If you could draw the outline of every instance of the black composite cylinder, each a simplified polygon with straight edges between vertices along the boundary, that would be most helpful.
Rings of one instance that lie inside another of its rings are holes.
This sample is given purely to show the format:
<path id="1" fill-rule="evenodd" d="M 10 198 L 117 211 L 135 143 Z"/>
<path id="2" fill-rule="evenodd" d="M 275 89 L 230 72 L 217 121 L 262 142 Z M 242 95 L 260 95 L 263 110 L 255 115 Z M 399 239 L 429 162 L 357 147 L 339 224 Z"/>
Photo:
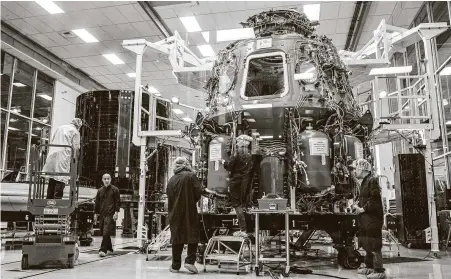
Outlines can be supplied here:
<path id="1" fill-rule="evenodd" d="M 280 196 L 280 197 L 284 197 L 284 193 L 283 189 L 284 183 L 284 161 L 276 157 L 270 156 L 262 159 L 260 166 L 260 192 L 263 196 L 269 194 L 276 194 Z"/>

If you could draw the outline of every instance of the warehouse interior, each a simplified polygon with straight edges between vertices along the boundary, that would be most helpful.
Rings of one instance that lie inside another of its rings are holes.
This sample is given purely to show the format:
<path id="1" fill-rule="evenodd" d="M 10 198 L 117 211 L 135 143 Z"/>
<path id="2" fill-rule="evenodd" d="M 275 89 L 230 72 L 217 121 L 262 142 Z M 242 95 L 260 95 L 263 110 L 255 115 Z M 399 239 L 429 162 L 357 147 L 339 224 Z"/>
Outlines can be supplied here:
<path id="1" fill-rule="evenodd" d="M 407 278 L 451 279 L 451 1 L 46 1 L 1 1 L 1 99 L 0 116 L 1 278 L 89 278 L 97 276 L 130 278 L 198 276 L 204 278 Z M 111 238 L 113 251 L 103 252 L 105 237 L 101 192 L 109 187 L 105 174 L 118 190 Z M 183 200 L 200 189 L 190 210 L 178 209 L 171 190 L 182 161 L 184 174 L 193 177 Z M 191 235 L 193 227 L 196 240 L 195 264 L 188 260 L 192 242 L 181 241 L 185 266 L 175 267 L 176 234 Z M 65 171 L 48 170 L 53 154 L 65 151 Z M 376 239 L 382 248 L 368 248 L 368 239 Z M 177 225 L 174 212 L 186 214 Z M 61 196 L 50 194 L 61 183 Z M 68 128 L 75 137 L 67 140 Z M 376 187 L 368 195 L 366 187 Z"/>

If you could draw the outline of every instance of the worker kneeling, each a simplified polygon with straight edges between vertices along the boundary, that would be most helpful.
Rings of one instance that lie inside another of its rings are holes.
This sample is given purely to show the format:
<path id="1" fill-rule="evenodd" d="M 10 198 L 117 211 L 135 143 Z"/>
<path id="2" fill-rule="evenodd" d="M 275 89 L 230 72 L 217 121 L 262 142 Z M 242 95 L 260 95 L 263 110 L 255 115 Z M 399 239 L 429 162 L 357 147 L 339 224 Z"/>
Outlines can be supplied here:
<path id="1" fill-rule="evenodd" d="M 82 120 L 78 118 L 74 118 L 70 124 L 60 126 L 55 132 L 51 141 L 51 145 L 64 145 L 73 146 L 74 156 L 77 157 L 77 153 L 80 148 L 80 135 L 79 130 L 82 125 Z M 70 148 L 50 146 L 48 156 L 47 154 L 46 162 L 41 172 L 56 173 L 69 173 L 71 164 L 71 152 Z M 64 191 L 65 185 L 68 184 L 69 176 L 55 176 L 49 175 L 49 183 L 48 185 L 46 199 L 62 199 Z"/>
<path id="2" fill-rule="evenodd" d="M 198 224 L 199 224 L 198 213 L 196 204 L 200 200 L 203 190 L 199 181 L 196 175 L 190 167 L 187 159 L 183 157 L 178 157 L 174 163 L 174 174 L 170 179 L 167 185 L 168 207 L 169 212 L 168 216 L 171 234 L 172 252 L 172 264 L 170 268 L 170 272 L 177 273 L 181 267 L 181 255 L 185 244 L 188 244 L 187 258 L 186 256 L 184 267 L 193 274 L 197 274 L 198 271 L 195 265 L 197 249 L 200 238 Z"/>
<path id="3" fill-rule="evenodd" d="M 359 204 L 353 208 L 358 215 L 359 237 L 359 246 L 366 250 L 365 262 L 358 270 L 358 274 L 367 275 L 367 279 L 385 279 L 385 271 L 382 260 L 382 237 L 383 215 L 383 208 L 381 196 L 381 190 L 377 178 L 371 175 L 372 168 L 370 163 L 363 159 L 358 159 L 349 167 L 353 169 L 353 175 L 361 181 Z"/>

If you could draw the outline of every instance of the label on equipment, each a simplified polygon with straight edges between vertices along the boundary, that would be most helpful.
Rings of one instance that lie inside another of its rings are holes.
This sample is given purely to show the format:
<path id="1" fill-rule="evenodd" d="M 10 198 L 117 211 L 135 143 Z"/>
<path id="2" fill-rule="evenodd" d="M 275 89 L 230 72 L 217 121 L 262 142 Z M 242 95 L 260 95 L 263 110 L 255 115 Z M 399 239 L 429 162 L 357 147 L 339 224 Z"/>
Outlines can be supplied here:
<path id="1" fill-rule="evenodd" d="M 329 156 L 329 152 L 328 139 L 324 138 L 311 138 L 309 139 L 310 155 L 317 156 L 322 155 Z"/>
<path id="2" fill-rule="evenodd" d="M 44 215 L 46 214 L 53 215 L 57 215 L 58 213 L 58 208 L 44 208 Z"/>
<path id="3" fill-rule="evenodd" d="M 359 142 L 355 142 L 354 145 L 356 157 L 356 159 L 362 159 L 363 157 L 363 144 Z"/>
<path id="4" fill-rule="evenodd" d="M 256 47 L 257 49 L 268 48 L 272 47 L 272 38 L 267 38 L 265 39 L 257 40 L 257 45 Z"/>
<path id="5" fill-rule="evenodd" d="M 323 166 L 326 165 L 326 158 L 325 154 L 322 154 L 321 157 L 321 162 Z"/>
<path id="6" fill-rule="evenodd" d="M 220 170 L 219 169 L 219 161 L 218 160 L 214 161 L 215 172 L 216 171 Z"/>
<path id="7" fill-rule="evenodd" d="M 211 144 L 209 148 L 209 155 L 210 153 L 209 160 L 212 161 L 217 161 L 221 160 L 221 144 L 219 143 L 215 144 Z"/>

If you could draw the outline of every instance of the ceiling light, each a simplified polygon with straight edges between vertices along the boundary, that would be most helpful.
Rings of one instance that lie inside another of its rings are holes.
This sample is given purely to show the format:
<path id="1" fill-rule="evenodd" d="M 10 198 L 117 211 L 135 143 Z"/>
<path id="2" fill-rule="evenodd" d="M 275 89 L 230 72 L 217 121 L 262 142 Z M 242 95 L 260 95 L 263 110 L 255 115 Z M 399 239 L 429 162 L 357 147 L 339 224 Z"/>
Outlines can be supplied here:
<path id="1" fill-rule="evenodd" d="M 254 29 L 252 28 L 240 28 L 236 29 L 218 30 L 217 31 L 217 42 L 229 41 L 236 40 L 240 40 L 244 39 L 255 38 Z"/>
<path id="2" fill-rule="evenodd" d="M 451 125 L 451 121 L 448 121 L 444 124 L 447 125 Z"/>
<path id="3" fill-rule="evenodd" d="M 210 57 L 215 56 L 215 54 L 213 48 L 212 49 L 211 45 L 207 44 L 208 45 L 203 45 L 197 46 L 199 50 L 204 57 Z"/>
<path id="4" fill-rule="evenodd" d="M 9 128 L 8 126 L 8 130 L 16 131 L 20 130 L 16 128 L 10 126 Z"/>
<path id="5" fill-rule="evenodd" d="M 38 96 L 46 100 L 51 101 L 52 99 L 52 97 L 46 94 L 39 94 Z"/>
<path id="6" fill-rule="evenodd" d="M 155 96 L 160 97 L 161 95 L 161 93 L 157 92 L 159 93 L 153 93 Z"/>
<path id="7" fill-rule="evenodd" d="M 417 98 L 417 99 L 418 102 L 422 102 L 423 100 L 423 98 Z"/>
<path id="8" fill-rule="evenodd" d="M 408 105 L 404 107 L 404 110 L 409 110 L 410 108 L 410 106 Z"/>
<path id="9" fill-rule="evenodd" d="M 209 35 L 209 31 L 206 31 L 201 33 L 207 44 L 208 42 L 209 44 L 209 39 L 210 39 Z"/>
<path id="10" fill-rule="evenodd" d="M 200 26 L 195 17 L 193 16 L 190 16 L 186 17 L 181 17 L 179 18 L 187 31 L 188 32 L 197 32 L 202 31 Z"/>
<path id="11" fill-rule="evenodd" d="M 51 14 L 65 13 L 64 12 L 61 8 L 60 8 L 52 1 L 46 1 L 43 0 L 39 1 L 34 1 L 48 12 Z"/>
<path id="12" fill-rule="evenodd" d="M 403 74 L 410 73 L 412 70 L 412 66 L 406 66 L 402 67 L 396 67 L 378 68 L 374 68 L 370 71 L 369 75 L 382 75 L 399 74 Z"/>
<path id="13" fill-rule="evenodd" d="M 256 122 L 255 119 L 251 118 L 245 120 L 247 120 L 247 122 L 251 123 L 255 123 Z"/>
<path id="14" fill-rule="evenodd" d="M 178 104 L 179 102 L 179 98 L 175 97 L 172 97 L 171 100 L 172 103 Z"/>
<path id="15" fill-rule="evenodd" d="M 320 4 L 309 4 L 307 5 L 303 5 L 303 13 L 308 17 L 310 21 L 315 21 L 319 20 L 320 16 Z"/>
<path id="16" fill-rule="evenodd" d="M 451 66 L 448 66 L 444 68 L 443 69 L 439 74 L 441 76 L 446 76 L 451 75 Z"/>
<path id="17" fill-rule="evenodd" d="M 443 105 L 446 106 L 449 104 L 448 100 L 446 99 L 443 100 Z"/>
<path id="18" fill-rule="evenodd" d="M 72 30 L 73 34 L 74 33 L 84 41 L 87 43 L 99 42 L 98 41 L 92 34 L 91 34 L 85 29 L 75 29 L 77 30 Z"/>
<path id="19" fill-rule="evenodd" d="M 183 121 L 188 122 L 192 122 L 193 120 L 189 117 L 185 117 L 181 119 L 183 119 Z"/>
<path id="20" fill-rule="evenodd" d="M 246 117 L 250 117 L 252 115 L 248 112 L 246 111 L 242 113 L 244 114 L 243 115 Z"/>
<path id="21" fill-rule="evenodd" d="M 40 127 L 35 127 L 32 129 L 38 130 L 42 130 L 42 128 Z"/>
<path id="22" fill-rule="evenodd" d="M 27 85 L 17 82 L 12 84 L 15 86 L 18 87 L 26 87 Z"/>
<path id="23" fill-rule="evenodd" d="M 258 136 L 261 134 L 258 132 L 253 132 L 252 135 L 254 136 Z"/>
<path id="24" fill-rule="evenodd" d="M 387 92 L 384 90 L 385 91 L 381 91 L 379 94 L 379 97 L 382 98 L 386 97 L 387 96 Z"/>
<path id="25" fill-rule="evenodd" d="M 13 123 L 18 121 L 18 120 L 14 118 L 10 118 L 10 122 L 12 122 Z"/>
<path id="26" fill-rule="evenodd" d="M 150 92 L 152 94 L 156 94 L 160 93 L 155 87 L 151 86 L 148 88 L 148 92 Z"/>
<path id="27" fill-rule="evenodd" d="M 127 76 L 131 78 L 135 78 L 136 77 L 136 73 L 127 73 Z"/>
<path id="28" fill-rule="evenodd" d="M 242 105 L 243 109 L 247 109 L 262 108 L 272 108 L 272 104 L 270 103 L 268 104 L 248 104 Z"/>
<path id="29" fill-rule="evenodd" d="M 124 64 L 124 63 L 119 57 L 114 54 L 104 54 L 103 56 L 107 59 L 113 64 L 115 65 L 120 64 Z"/>
<path id="30" fill-rule="evenodd" d="M 172 111 L 176 114 L 183 114 L 184 112 L 182 110 L 178 109 L 172 109 Z"/>
<path id="31" fill-rule="evenodd" d="M 262 136 L 259 138 L 266 139 L 273 139 L 273 136 Z"/>

